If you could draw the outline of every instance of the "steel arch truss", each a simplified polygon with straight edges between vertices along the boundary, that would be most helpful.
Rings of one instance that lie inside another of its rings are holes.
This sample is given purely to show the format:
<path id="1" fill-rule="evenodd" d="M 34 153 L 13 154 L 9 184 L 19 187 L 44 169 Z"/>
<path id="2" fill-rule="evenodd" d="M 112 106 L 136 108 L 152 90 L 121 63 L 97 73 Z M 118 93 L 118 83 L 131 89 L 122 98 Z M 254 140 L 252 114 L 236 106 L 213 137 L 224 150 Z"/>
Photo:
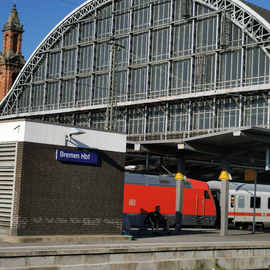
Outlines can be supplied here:
<path id="1" fill-rule="evenodd" d="M 68 16 L 61 21 L 45 38 L 37 48 L 31 56 L 23 68 L 5 99 L 0 103 L 1 116 L 12 114 L 13 111 L 23 90 L 23 85 L 24 85 L 30 82 L 31 75 L 39 65 L 44 58 L 45 53 L 49 50 L 52 49 L 57 42 L 62 39 L 64 33 L 70 30 L 74 25 L 82 20 L 97 9 L 111 2 L 113 0 L 88 0 L 88 1 L 76 9 Z"/>
<path id="2" fill-rule="evenodd" d="M 224 10 L 225 11 L 229 11 L 231 16 L 231 21 L 236 24 L 239 28 L 243 29 L 245 33 L 249 35 L 255 42 L 260 44 L 265 53 L 270 57 L 270 24 L 253 10 L 239 0 L 195 0 L 195 1 L 204 5 L 219 12 Z"/>
<path id="3" fill-rule="evenodd" d="M 31 80 L 31 75 L 39 65 L 44 58 L 45 53 L 52 49 L 55 45 L 63 36 L 63 34 L 70 30 L 74 25 L 82 20 L 97 9 L 111 2 L 113 0 L 88 0 L 65 18 L 49 33 L 37 48 L 29 59 L 20 73 L 8 94 L 2 101 L 0 105 L 1 116 L 6 116 L 14 113 L 18 110 L 15 109 L 18 104 L 19 97 L 23 91 L 25 85 L 29 84 Z M 266 20 L 240 0 L 189 0 L 208 7 L 216 11 L 216 12 L 229 11 L 231 20 L 235 24 L 239 27 L 254 40 L 256 46 L 258 44 L 270 59 L 270 24 Z"/>

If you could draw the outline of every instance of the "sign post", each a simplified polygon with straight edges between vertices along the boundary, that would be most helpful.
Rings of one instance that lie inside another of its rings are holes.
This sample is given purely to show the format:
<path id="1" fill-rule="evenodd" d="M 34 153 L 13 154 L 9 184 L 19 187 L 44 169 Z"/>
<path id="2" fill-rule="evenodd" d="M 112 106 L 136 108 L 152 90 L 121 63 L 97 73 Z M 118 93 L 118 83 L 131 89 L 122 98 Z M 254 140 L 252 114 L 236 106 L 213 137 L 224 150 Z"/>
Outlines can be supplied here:
<path id="1" fill-rule="evenodd" d="M 254 204 L 253 219 L 253 235 L 255 232 L 255 224 L 257 223 L 255 223 L 256 207 L 256 194 L 257 178 L 257 173 L 255 170 L 255 175 L 254 179 L 255 177 L 254 182 L 255 182 L 254 185 Z"/>
<path id="2" fill-rule="evenodd" d="M 254 234 L 255 232 L 255 228 L 256 220 L 255 222 L 256 210 L 256 194 L 257 178 L 257 172 L 253 169 L 246 169 L 245 172 L 245 181 L 254 181 L 254 200 L 253 207 L 254 205 L 253 212 L 253 229 L 252 233 Z"/>

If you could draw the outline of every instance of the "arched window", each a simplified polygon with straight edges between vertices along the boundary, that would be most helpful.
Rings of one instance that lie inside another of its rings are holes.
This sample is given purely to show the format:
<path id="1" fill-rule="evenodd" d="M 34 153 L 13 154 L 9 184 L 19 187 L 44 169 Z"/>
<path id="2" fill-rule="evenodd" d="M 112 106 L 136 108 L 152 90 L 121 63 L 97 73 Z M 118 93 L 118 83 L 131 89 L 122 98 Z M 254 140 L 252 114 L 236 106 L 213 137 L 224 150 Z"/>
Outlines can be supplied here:
<path id="1" fill-rule="evenodd" d="M 15 34 L 13 36 L 13 52 L 16 53 L 17 51 L 18 36 L 19 35 Z"/>
<path id="2" fill-rule="evenodd" d="M 7 49 L 7 41 L 9 36 L 10 35 L 6 34 L 4 36 L 3 51 L 6 51 Z"/>

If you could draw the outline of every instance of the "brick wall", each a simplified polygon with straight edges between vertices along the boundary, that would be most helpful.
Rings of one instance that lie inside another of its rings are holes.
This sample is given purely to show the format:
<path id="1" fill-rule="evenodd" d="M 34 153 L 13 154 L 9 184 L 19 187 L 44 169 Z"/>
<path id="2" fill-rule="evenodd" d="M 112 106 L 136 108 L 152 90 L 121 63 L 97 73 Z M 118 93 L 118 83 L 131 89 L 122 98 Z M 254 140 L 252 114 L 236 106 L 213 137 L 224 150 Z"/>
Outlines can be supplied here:
<path id="1" fill-rule="evenodd" d="M 66 149 L 77 150 L 73 148 L 61 147 L 56 146 L 23 142 L 18 144 L 18 150 L 13 219 L 12 228 L 12 235 L 72 235 L 95 234 L 121 234 L 123 205 L 124 175 L 125 154 L 107 151 L 91 150 L 79 150 L 98 154 L 99 165 L 62 162 L 56 160 L 56 149 Z"/>
<path id="2" fill-rule="evenodd" d="M 21 66 L 17 67 L 13 65 L 0 65 L 0 101 L 2 100 L 11 88 L 13 83 L 13 78 L 12 76 L 14 72 L 17 73 L 19 73 L 21 69 Z"/>

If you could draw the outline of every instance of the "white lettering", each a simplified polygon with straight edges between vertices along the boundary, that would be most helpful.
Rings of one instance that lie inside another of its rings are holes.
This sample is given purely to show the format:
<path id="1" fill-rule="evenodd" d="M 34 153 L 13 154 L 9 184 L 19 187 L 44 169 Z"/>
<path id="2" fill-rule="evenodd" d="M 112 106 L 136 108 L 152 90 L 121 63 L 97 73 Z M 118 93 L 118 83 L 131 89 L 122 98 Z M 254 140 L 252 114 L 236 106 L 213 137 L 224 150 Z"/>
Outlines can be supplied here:
<path id="1" fill-rule="evenodd" d="M 84 154 L 86 153 L 82 154 L 81 155 L 81 159 L 90 160 L 90 154 Z"/>
<path id="2" fill-rule="evenodd" d="M 134 199 L 130 199 L 129 202 L 130 207 L 131 206 L 135 206 L 136 204 L 136 200 Z"/>
<path id="3" fill-rule="evenodd" d="M 79 154 L 67 153 L 63 152 L 65 151 L 60 151 L 60 157 L 70 158 L 75 159 L 80 159 L 80 155 Z"/>

